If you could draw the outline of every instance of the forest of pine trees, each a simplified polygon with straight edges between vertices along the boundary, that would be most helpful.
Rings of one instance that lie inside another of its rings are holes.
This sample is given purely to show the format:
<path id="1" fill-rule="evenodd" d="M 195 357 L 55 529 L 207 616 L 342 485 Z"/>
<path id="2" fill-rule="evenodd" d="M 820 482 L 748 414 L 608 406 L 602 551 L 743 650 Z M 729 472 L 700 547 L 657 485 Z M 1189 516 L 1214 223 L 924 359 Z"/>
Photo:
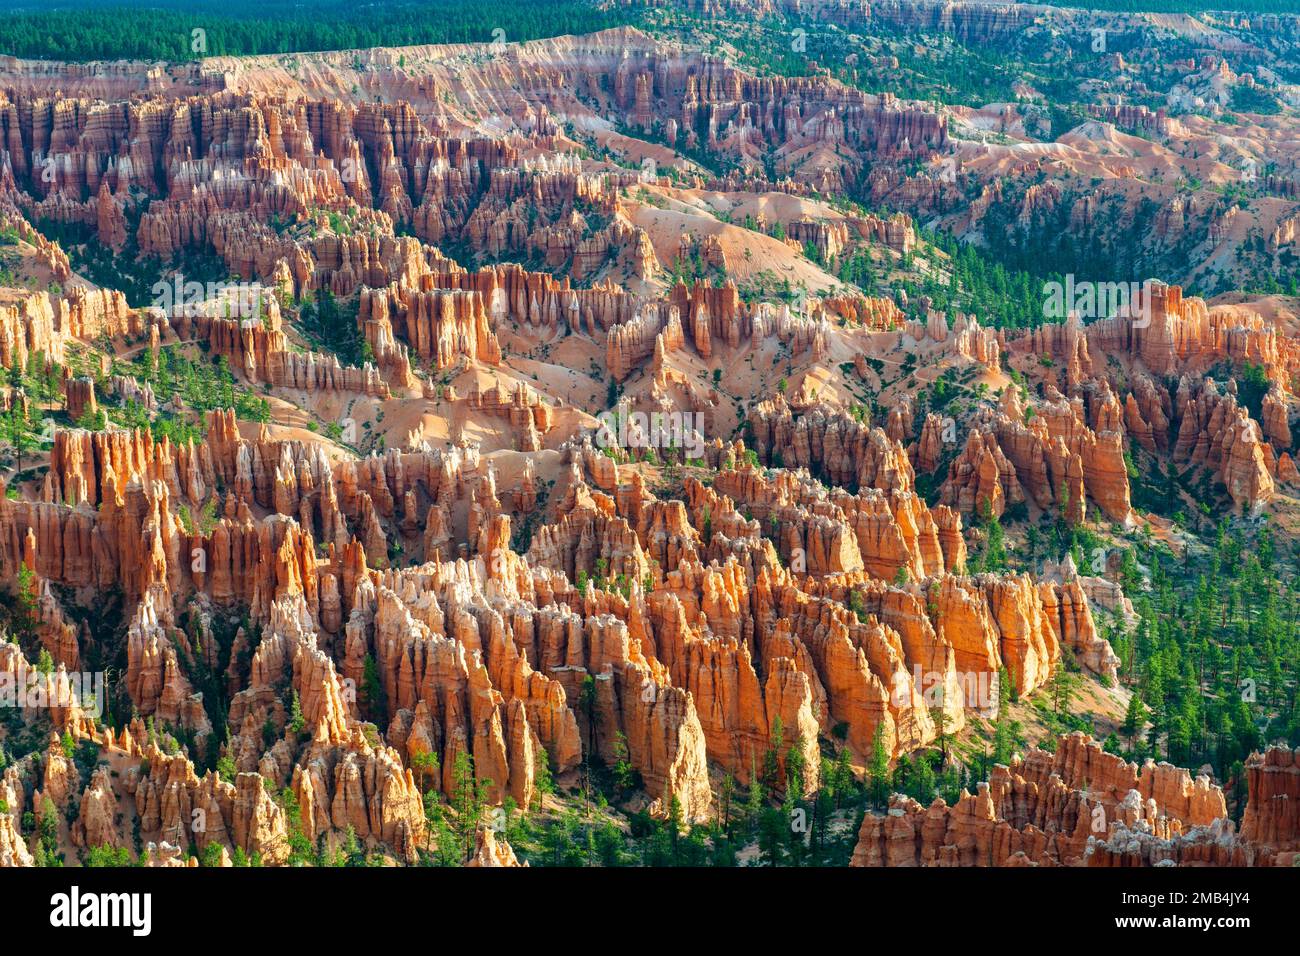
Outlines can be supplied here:
<path id="1" fill-rule="evenodd" d="M 152 0 L 145 4 L 129 4 L 119 0 L 65 0 L 8 11 L 0 21 L 0 53 L 26 58 L 82 61 L 115 58 L 183 61 L 208 56 L 268 54 L 438 43 L 491 42 L 499 29 L 509 41 L 596 31 L 628 22 L 631 12 L 617 5 L 606 10 L 582 0 L 537 0 L 515 5 L 507 12 L 478 0 L 397 0 L 361 5 L 339 0 L 316 0 L 309 4 L 280 0 Z M 196 48 L 195 29 L 203 31 L 202 48 Z"/>

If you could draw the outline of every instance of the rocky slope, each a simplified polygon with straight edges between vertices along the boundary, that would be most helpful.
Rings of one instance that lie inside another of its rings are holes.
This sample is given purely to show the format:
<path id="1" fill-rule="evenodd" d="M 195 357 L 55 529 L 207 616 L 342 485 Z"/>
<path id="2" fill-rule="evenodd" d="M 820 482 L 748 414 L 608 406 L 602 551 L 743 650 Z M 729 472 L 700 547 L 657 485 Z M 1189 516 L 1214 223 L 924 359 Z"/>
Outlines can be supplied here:
<path id="1" fill-rule="evenodd" d="M 1284 746 L 1253 756 L 1247 763 L 1248 802 L 1239 833 L 1227 815 L 1223 793 L 1205 777 L 1149 760 L 1142 768 L 1103 752 L 1098 744 L 1082 734 L 1062 737 L 1054 755 L 1037 749 L 1007 766 L 996 766 L 989 780 L 950 808 L 939 798 L 928 809 L 907 797 L 895 796 L 886 815 L 868 814 L 863 821 L 852 861 L 854 866 L 1059 866 L 1124 867 L 1162 865 L 1215 866 L 1293 866 L 1300 835 L 1288 799 L 1300 783 L 1292 751 Z"/>

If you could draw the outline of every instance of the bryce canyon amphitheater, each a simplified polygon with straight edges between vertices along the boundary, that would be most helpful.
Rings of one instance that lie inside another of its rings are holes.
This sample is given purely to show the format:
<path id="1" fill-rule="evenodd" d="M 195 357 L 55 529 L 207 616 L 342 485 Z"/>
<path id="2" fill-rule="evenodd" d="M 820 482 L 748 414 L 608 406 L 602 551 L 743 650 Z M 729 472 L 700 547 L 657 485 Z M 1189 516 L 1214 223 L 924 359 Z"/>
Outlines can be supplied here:
<path id="1" fill-rule="evenodd" d="M 1145 13 L 961 0 L 678 0 L 559 3 L 609 23 L 584 35 L 538 8 L 519 28 L 485 4 L 477 40 L 379 34 L 384 46 L 268 49 L 243 1 L 213 19 L 192 53 L 39 49 L 40 10 L 0 29 L 0 867 L 434 866 L 1273 867 L 1300 864 L 1300 468 L 1300 70 L 1300 17 L 1283 10 Z M 184 2 L 165 0 L 161 33 L 184 21 Z"/>

